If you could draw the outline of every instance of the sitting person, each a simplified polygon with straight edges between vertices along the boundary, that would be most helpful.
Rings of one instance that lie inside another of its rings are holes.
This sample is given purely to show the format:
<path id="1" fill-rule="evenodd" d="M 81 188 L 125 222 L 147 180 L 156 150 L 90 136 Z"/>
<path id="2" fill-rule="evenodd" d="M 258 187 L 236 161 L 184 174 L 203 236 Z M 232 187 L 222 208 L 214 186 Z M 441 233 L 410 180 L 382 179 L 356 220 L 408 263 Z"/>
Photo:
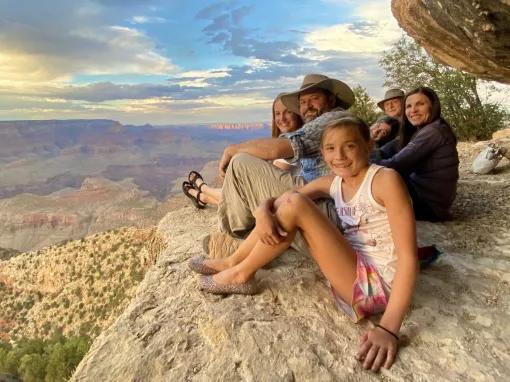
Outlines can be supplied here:
<path id="1" fill-rule="evenodd" d="M 457 140 L 451 127 L 441 116 L 441 108 L 438 96 L 432 89 L 425 87 L 419 87 L 409 92 L 405 97 L 405 113 L 403 127 L 400 132 L 398 153 L 394 154 L 393 141 L 381 148 L 379 156 L 371 159 L 376 163 L 397 170 L 404 179 L 412 198 L 415 215 L 418 220 L 441 221 L 452 219 L 450 210 L 456 195 L 456 188 L 459 175 L 459 161 L 456 146 Z"/>
<path id="2" fill-rule="evenodd" d="M 396 118 L 402 123 L 403 115 L 403 102 L 405 94 L 401 89 L 389 89 L 385 94 L 383 99 L 377 103 L 378 107 L 383 111 L 385 115 Z"/>
<path id="3" fill-rule="evenodd" d="M 185 195 L 191 199 L 194 205 L 198 208 L 203 208 L 208 204 L 218 205 L 222 198 L 222 189 L 211 187 L 205 183 L 203 178 L 197 171 L 191 171 L 188 176 L 188 181 L 183 182 L 183 191 Z M 283 103 L 281 97 L 286 93 L 280 93 L 275 99 L 272 106 L 272 138 L 278 138 L 281 134 L 292 132 L 298 130 L 303 124 L 299 114 L 288 109 Z M 299 176 L 301 168 L 298 164 L 292 164 L 283 159 L 277 159 L 273 161 L 273 165 L 285 171 L 289 171 L 292 176 Z"/>
<path id="4" fill-rule="evenodd" d="M 291 111 L 282 102 L 281 98 L 285 93 L 280 93 L 275 100 L 273 104 L 272 134 L 272 138 L 278 138 L 281 134 L 293 132 L 301 128 L 303 124 L 303 122 L 299 114 L 299 110 L 297 109 Z M 284 159 L 274 159 L 273 165 L 285 171 L 290 171 L 292 176 L 299 176 L 301 172 L 301 167 L 299 163 L 291 163 Z"/>
<path id="5" fill-rule="evenodd" d="M 219 166 L 219 172 L 225 176 L 223 187 L 223 199 L 218 209 L 221 232 L 237 238 L 245 238 L 255 226 L 254 212 L 261 202 L 269 198 L 279 196 L 284 192 L 331 172 L 320 156 L 320 137 L 326 124 L 332 120 L 351 114 L 345 111 L 354 103 L 355 97 L 350 87 L 341 81 L 319 74 L 309 74 L 304 77 L 300 90 L 282 96 L 282 102 L 291 110 L 298 110 L 305 124 L 297 131 L 283 134 L 278 138 L 252 140 L 235 145 L 230 145 L 224 150 Z M 266 160 L 285 158 L 301 164 L 301 177 L 293 177 L 288 173 L 277 171 Z M 329 206 L 333 203 L 321 203 L 325 211 L 333 220 L 337 217 Z"/>
<path id="6" fill-rule="evenodd" d="M 371 139 L 373 140 L 377 147 L 381 147 L 396 138 L 398 134 L 400 125 L 400 121 L 397 119 L 386 115 L 381 117 L 370 127 L 370 131 Z"/>
<path id="7" fill-rule="evenodd" d="M 227 294 L 235 293 L 250 294 L 256 293 L 257 287 L 253 279 L 257 270 L 284 252 L 291 244 L 297 231 L 302 232 L 312 256 L 329 282 L 335 302 L 355 322 L 369 315 L 385 311 L 378 325 L 362 335 L 358 356 L 364 367 L 377 371 L 383 364 L 387 369 L 393 363 L 398 349 L 398 333 L 405 314 L 410 304 L 417 275 L 416 234 L 411 202 L 404 183 L 396 171 L 369 163 L 368 158 L 371 144 L 368 126 L 360 119 L 353 117 L 344 117 L 328 124 L 321 139 L 321 151 L 325 161 L 334 173 L 317 179 L 297 190 L 287 192 L 276 199 L 270 199 L 261 205 L 256 213 L 256 227 L 232 256 L 222 259 L 191 258 L 190 269 L 205 275 L 200 277 L 200 288 L 210 293 Z M 311 200 L 322 196 L 329 196 L 334 199 L 337 213 L 342 223 L 344 234 L 339 231 Z"/>

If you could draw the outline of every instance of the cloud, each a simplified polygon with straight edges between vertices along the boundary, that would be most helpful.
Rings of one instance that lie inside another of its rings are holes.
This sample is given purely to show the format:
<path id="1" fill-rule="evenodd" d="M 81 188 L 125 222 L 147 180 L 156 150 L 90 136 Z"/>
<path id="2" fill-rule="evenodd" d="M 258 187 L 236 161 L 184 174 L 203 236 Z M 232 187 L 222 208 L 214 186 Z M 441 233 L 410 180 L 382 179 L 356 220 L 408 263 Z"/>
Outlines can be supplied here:
<path id="1" fill-rule="evenodd" d="M 184 81 L 167 85 L 149 84 L 117 84 L 110 82 L 100 82 L 79 86 L 75 85 L 57 86 L 42 86 L 34 87 L 30 90 L 5 87 L 0 89 L 0 95 L 9 95 L 21 97 L 28 97 L 32 99 L 39 99 L 71 101 L 82 101 L 98 103 L 115 100 L 140 100 L 149 98 L 168 97 L 179 99 L 194 98 L 199 97 L 204 94 L 210 94 L 210 92 L 205 93 L 202 89 L 205 86 L 200 86 L 200 79 L 195 79 L 199 86 L 194 86 L 193 81 Z"/>
<path id="2" fill-rule="evenodd" d="M 101 4 L 107 6 L 120 7 L 124 7 L 128 5 L 144 5 L 153 2 L 152 0 L 93 0 L 93 1 Z"/>
<path id="3" fill-rule="evenodd" d="M 231 25 L 230 22 L 230 15 L 226 14 L 222 14 L 213 18 L 210 24 L 207 25 L 202 31 L 209 35 L 214 35 L 214 32 L 220 31 L 227 28 Z"/>
<path id="4" fill-rule="evenodd" d="M 198 19 L 203 19 L 207 20 L 213 17 L 219 12 L 223 11 L 226 7 L 226 3 L 224 2 L 218 2 L 214 4 L 212 4 L 202 9 L 196 14 L 195 18 Z"/>
<path id="5" fill-rule="evenodd" d="M 248 6 L 244 6 L 233 10 L 231 14 L 233 23 L 237 25 L 238 24 L 240 24 L 241 20 L 251 12 L 252 8 Z"/>
<path id="6" fill-rule="evenodd" d="M 67 2 L 57 0 L 53 6 L 49 7 L 41 2 L 23 6 L 32 12 L 22 12 L 18 6 L 2 7 L 3 21 L 0 25 L 0 81 L 36 82 L 69 80 L 71 76 L 78 74 L 119 74 L 126 73 L 167 74 L 176 68 L 171 61 L 157 50 L 156 43 L 139 30 L 106 23 L 104 18 L 113 18 L 107 11 L 83 0 Z M 125 20 L 123 11 L 117 11 L 119 21 Z"/>
<path id="7" fill-rule="evenodd" d="M 364 1 L 362 6 L 358 6 L 354 9 L 353 16 L 358 21 L 319 28 L 307 34 L 304 40 L 306 44 L 315 48 L 320 51 L 337 52 L 368 53 L 380 53 L 389 47 L 401 36 L 402 32 L 392 15 L 388 4 L 380 1 Z"/>
<path id="8" fill-rule="evenodd" d="M 287 40 L 274 40 L 272 35 L 266 39 L 259 38 L 254 36 L 254 31 L 242 25 L 242 19 L 252 12 L 252 7 L 244 6 L 230 9 L 226 9 L 223 2 L 205 8 L 197 13 L 196 18 L 201 19 L 208 20 L 208 24 L 201 30 L 209 37 L 208 43 L 221 45 L 223 49 L 237 56 L 252 59 L 252 58 L 276 62 L 291 64 L 306 62 L 308 59 L 302 56 L 300 50 L 299 45 L 294 42 Z"/>
<path id="9" fill-rule="evenodd" d="M 129 19 L 129 22 L 133 24 L 140 24 L 159 23 L 165 23 L 166 21 L 167 20 L 161 17 L 149 16 L 145 16 L 139 15 L 141 16 L 134 16 Z"/>
<path id="10" fill-rule="evenodd" d="M 186 89 L 178 85 L 167 86 L 163 85 L 147 84 L 130 85 L 122 84 L 116 84 L 109 82 L 93 83 L 86 86 L 68 86 L 64 88 L 54 90 L 53 95 L 60 98 L 75 100 L 82 100 L 92 102 L 100 102 L 112 100 L 127 99 L 141 99 L 170 96 L 182 94 Z"/>
<path id="11" fill-rule="evenodd" d="M 219 1 L 196 11 L 186 33 L 187 51 L 211 52 L 211 59 L 193 62 L 182 72 L 163 53 L 159 44 L 171 44 L 176 41 L 178 49 L 181 36 L 172 35 L 171 39 L 155 41 L 148 34 L 166 28 L 170 31 L 175 23 L 167 8 L 162 1 L 54 0 L 51 7 L 36 3 L 15 5 L 28 0 L 9 0 L 0 26 L 0 118 L 112 118 L 133 123 L 158 123 L 201 121 L 252 121 L 269 120 L 271 103 L 276 93 L 297 89 L 306 73 L 319 72 L 344 81 L 352 86 L 359 84 L 369 89 L 371 96 L 383 91 L 384 76 L 378 65 L 381 50 L 392 40 L 387 35 L 397 23 L 383 15 L 390 12 L 388 3 L 371 1 L 355 9 L 355 18 L 346 23 L 315 28 L 306 21 L 297 25 L 260 23 L 260 6 L 256 3 L 249 7 L 238 1 Z M 89 80 L 99 74 L 101 79 L 91 83 L 73 83 L 73 78 L 84 73 Z M 137 74 L 156 74 L 155 83 L 141 83 Z M 303 3 L 303 12 L 316 4 Z M 201 38 L 196 47 L 196 34 L 201 32 Z M 178 63 L 185 66 L 188 56 Z M 167 23 L 153 27 L 148 23 Z M 343 0 L 337 6 L 346 8 Z M 176 13 L 181 5 L 175 3 Z M 351 0 L 353 7 L 360 4 Z M 321 25 L 318 19 L 313 26 Z"/>

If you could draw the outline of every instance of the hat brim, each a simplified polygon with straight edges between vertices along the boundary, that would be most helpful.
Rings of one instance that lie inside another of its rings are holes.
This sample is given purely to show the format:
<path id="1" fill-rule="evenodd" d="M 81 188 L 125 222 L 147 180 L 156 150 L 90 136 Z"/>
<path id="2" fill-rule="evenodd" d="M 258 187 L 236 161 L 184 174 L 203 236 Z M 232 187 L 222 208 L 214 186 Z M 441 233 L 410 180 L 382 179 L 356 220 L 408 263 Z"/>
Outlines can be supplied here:
<path id="1" fill-rule="evenodd" d="M 351 88 L 343 82 L 332 78 L 329 78 L 306 86 L 294 92 L 288 93 L 282 96 L 281 99 L 285 106 L 290 110 L 300 115 L 299 106 L 299 98 L 300 94 L 311 89 L 317 88 L 329 91 L 338 99 L 338 105 L 346 109 L 347 109 L 353 105 L 355 101 L 355 97 Z"/>
<path id="2" fill-rule="evenodd" d="M 402 96 L 394 96 L 386 98 L 378 102 L 377 105 L 382 111 L 384 111 L 384 107 L 383 104 L 387 101 L 393 99 L 400 98 L 398 99 L 402 99 L 404 98 L 403 94 Z"/>

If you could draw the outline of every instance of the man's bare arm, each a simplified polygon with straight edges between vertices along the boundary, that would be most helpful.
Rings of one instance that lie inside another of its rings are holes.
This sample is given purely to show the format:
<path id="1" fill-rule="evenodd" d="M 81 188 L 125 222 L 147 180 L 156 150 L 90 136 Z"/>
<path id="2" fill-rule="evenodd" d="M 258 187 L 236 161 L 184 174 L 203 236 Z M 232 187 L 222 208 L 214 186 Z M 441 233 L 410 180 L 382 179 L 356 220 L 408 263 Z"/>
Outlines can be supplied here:
<path id="1" fill-rule="evenodd" d="M 246 153 L 265 160 L 271 160 L 283 158 L 288 158 L 294 155 L 292 147 L 288 139 L 278 138 L 263 138 L 248 141 L 237 144 L 227 146 L 224 151 L 219 164 L 219 174 L 223 177 L 232 157 L 236 154 L 241 153 Z"/>

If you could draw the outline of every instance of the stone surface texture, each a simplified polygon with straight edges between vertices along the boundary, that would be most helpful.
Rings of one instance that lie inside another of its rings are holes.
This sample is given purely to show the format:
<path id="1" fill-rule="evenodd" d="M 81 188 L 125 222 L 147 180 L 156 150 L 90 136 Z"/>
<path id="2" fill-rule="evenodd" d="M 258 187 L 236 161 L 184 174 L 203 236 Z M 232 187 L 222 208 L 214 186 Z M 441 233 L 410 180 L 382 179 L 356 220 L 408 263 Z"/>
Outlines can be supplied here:
<path id="1" fill-rule="evenodd" d="M 492 139 L 510 138 L 510 128 L 506 128 L 497 131 L 492 134 Z"/>
<path id="2" fill-rule="evenodd" d="M 390 370 L 384 370 L 378 375 L 363 370 L 354 358 L 359 337 L 378 317 L 354 325 L 334 304 L 318 267 L 304 255 L 289 251 L 255 276 L 263 289 L 259 295 L 223 297 L 205 294 L 197 290 L 197 276 L 188 269 L 187 262 L 190 257 L 202 254 L 202 238 L 217 227 L 214 208 L 198 211 L 189 205 L 168 214 L 159 224 L 158 231 L 167 242 L 155 265 L 148 272 L 131 304 L 112 326 L 98 337 L 72 377 L 72 381 L 383 381 L 506 381 L 510 373 L 510 311 L 508 298 L 510 277 L 510 200 L 510 162 L 504 159 L 491 176 L 470 174 L 471 161 L 484 145 L 459 143 L 462 175 L 455 205 L 456 221 L 435 224 L 422 222 L 418 225 L 420 245 L 436 243 L 444 253 L 437 263 L 421 273 L 412 306 L 401 331 L 403 338 L 398 360 Z"/>
<path id="3" fill-rule="evenodd" d="M 510 83 L 510 0 L 455 0 L 392 0 L 391 4 L 393 14 L 401 27 L 433 56 L 436 60 L 480 77 L 505 83 Z"/>

